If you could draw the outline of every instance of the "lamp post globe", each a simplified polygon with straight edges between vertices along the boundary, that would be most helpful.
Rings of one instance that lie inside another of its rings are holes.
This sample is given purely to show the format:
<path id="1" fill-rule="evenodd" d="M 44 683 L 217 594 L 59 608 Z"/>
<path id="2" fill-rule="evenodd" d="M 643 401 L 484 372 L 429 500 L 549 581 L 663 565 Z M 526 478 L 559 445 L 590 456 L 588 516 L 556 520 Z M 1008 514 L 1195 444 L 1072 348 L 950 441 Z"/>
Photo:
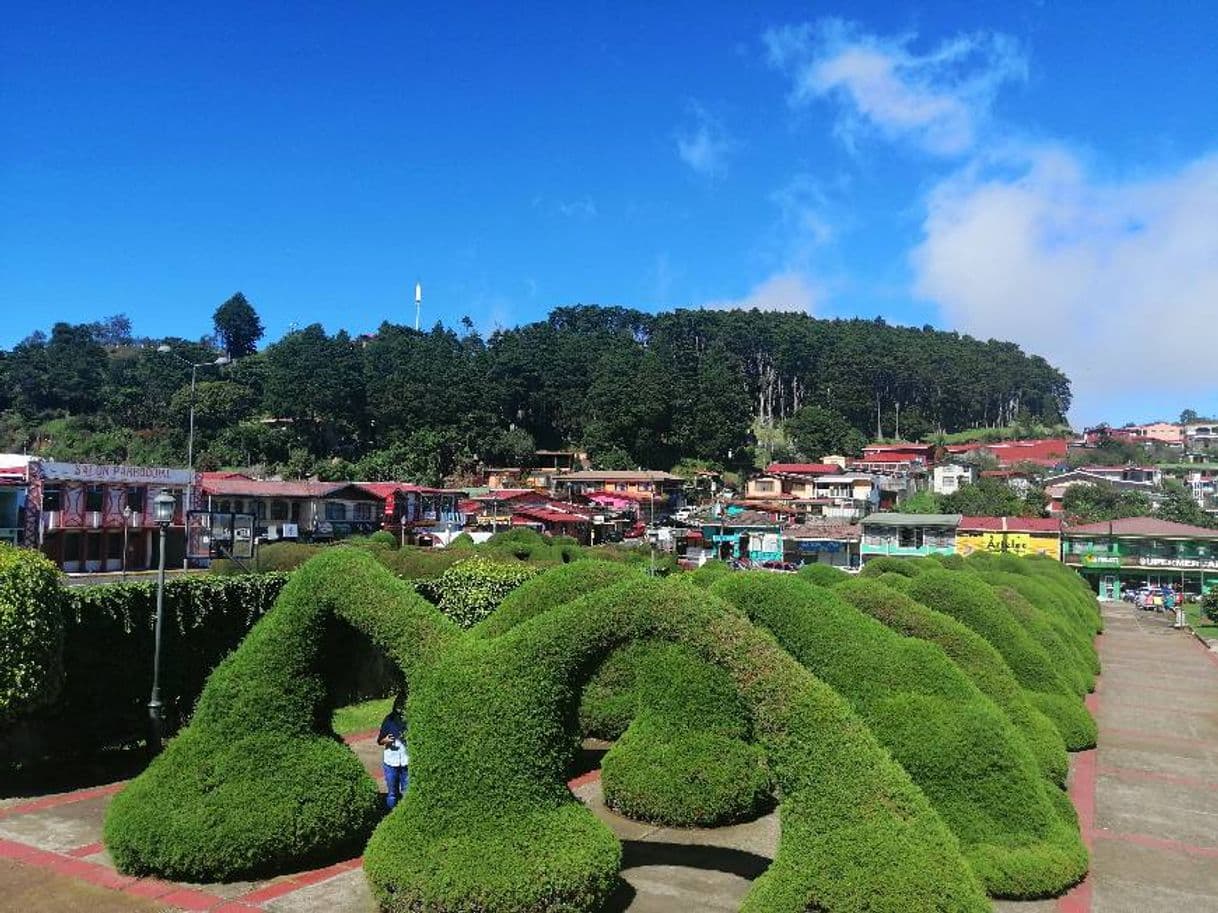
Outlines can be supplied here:
<path id="1" fill-rule="evenodd" d="M 159 680 L 161 653 L 161 639 L 163 619 L 163 602 L 165 575 L 165 546 L 167 529 L 173 519 L 177 501 L 167 490 L 161 490 L 153 500 L 153 517 L 159 528 L 159 553 L 154 634 L 153 679 L 150 699 L 148 704 L 150 728 L 149 751 L 153 757 L 161 750 L 163 727 L 163 708 L 159 691 Z"/>

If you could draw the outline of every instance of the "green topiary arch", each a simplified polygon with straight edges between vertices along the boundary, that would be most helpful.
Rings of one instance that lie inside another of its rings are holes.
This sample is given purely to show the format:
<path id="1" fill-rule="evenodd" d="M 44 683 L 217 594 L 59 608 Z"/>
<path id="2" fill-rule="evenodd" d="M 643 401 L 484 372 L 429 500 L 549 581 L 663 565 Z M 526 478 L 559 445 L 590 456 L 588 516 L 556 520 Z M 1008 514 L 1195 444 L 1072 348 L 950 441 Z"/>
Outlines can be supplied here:
<path id="1" fill-rule="evenodd" d="M 104 838 L 122 871 L 207 880 L 298 867 L 364 840 L 375 814 L 376 789 L 353 755 L 327 730 L 324 683 L 316 665 L 327 626 L 338 619 L 364 632 L 398 665 L 408 685 L 413 784 L 403 802 L 377 826 L 365 850 L 365 871 L 383 909 L 407 911 L 593 911 L 615 890 L 621 857 L 616 837 L 566 789 L 580 692 L 592 669 L 613 650 L 644 639 L 674 642 L 728 674 L 741 698 L 781 799 L 781 837 L 774 864 L 755 882 L 744 904 L 745 911 L 951 911 L 988 911 L 988 899 L 951 833 L 920 791 L 845 701 L 733 608 L 689 582 L 630 576 L 527 619 L 492 637 L 462 632 L 371 558 L 355 549 L 336 549 L 309 562 L 293 577 L 276 606 L 210 678 L 191 725 L 110 805 Z"/>

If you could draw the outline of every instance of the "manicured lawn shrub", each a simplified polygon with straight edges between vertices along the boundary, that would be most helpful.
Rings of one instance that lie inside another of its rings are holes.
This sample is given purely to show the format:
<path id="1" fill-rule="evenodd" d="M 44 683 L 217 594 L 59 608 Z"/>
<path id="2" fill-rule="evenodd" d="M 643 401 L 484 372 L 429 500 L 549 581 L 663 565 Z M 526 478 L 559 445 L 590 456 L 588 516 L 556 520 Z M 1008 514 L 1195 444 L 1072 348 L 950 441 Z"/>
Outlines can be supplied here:
<path id="1" fill-rule="evenodd" d="M 1027 742 L 1045 776 L 1058 785 L 1064 785 L 1068 769 L 1068 758 L 1063 738 L 1051 721 L 1035 708 L 999 652 L 979 634 L 952 617 L 936 611 L 912 599 L 901 589 L 882 585 L 890 579 L 890 574 L 873 580 L 854 579 L 834 591 L 857 608 L 904 636 L 922 639 L 937 644 L 971 681 L 1001 709 Z M 909 582 L 909 578 L 891 574 L 891 579 Z"/>
<path id="2" fill-rule="evenodd" d="M 1095 746 L 1096 726 L 1072 686 L 1042 648 L 1012 616 L 1009 610 L 989 585 L 972 574 L 944 570 L 924 573 L 914 578 L 908 594 L 916 600 L 957 619 L 987 639 L 1003 656 L 1011 670 L 1024 688 L 1036 694 L 1070 698 L 1064 701 L 1037 701 L 1037 707 L 1053 721 L 1061 733 L 1069 750 L 1081 750 Z"/>
<path id="3" fill-rule="evenodd" d="M 64 626 L 59 572 L 51 561 L 38 552 L 0 544 L 0 724 L 35 708 L 49 704 L 59 695 L 63 678 L 63 649 Z"/>
<path id="4" fill-rule="evenodd" d="M 882 556 L 867 559 L 860 570 L 860 576 L 871 577 L 886 573 L 894 573 L 909 577 L 913 577 L 927 570 L 940 569 L 940 565 L 926 558 L 917 557 L 905 558 Z"/>
<path id="5" fill-rule="evenodd" d="M 406 585 L 393 579 L 368 553 L 356 548 L 334 548 L 294 573 L 275 606 L 209 677 L 191 723 L 146 770 L 117 795 L 106 813 L 105 842 L 120 870 L 188 880 L 230 879 L 309 866 L 349 851 L 365 839 L 378 815 L 377 788 L 353 754 L 329 730 L 332 711 L 322 673 L 327 626 L 339 621 L 358 625 L 401 669 L 407 681 L 448 642 L 458 636 L 458 629 Z"/>
<path id="6" fill-rule="evenodd" d="M 390 532 L 386 530 L 378 530 L 368 536 L 368 540 L 371 544 L 385 548 L 392 549 L 397 549 L 400 543 L 396 537 Z"/>
<path id="7" fill-rule="evenodd" d="M 505 597 L 497 609 L 474 629 L 475 636 L 494 637 L 537 615 L 594 591 L 638 574 L 636 570 L 627 565 L 601 561 L 586 560 L 549 569 L 545 573 L 532 577 Z"/>
<path id="8" fill-rule="evenodd" d="M 151 686 L 156 586 L 151 582 L 56 588 L 56 601 L 62 624 L 62 686 L 54 702 L 29 710 L 22 718 L 23 741 L 10 745 L 0 734 L 0 757 L 29 762 L 61 755 L 62 732 L 72 730 L 82 755 L 143 739 L 147 732 L 147 703 Z M 209 673 L 225 655 L 235 648 L 257 620 L 270 609 L 288 577 L 284 574 L 253 574 L 230 576 L 192 575 L 166 580 L 160 690 L 170 728 L 188 717 Z"/>
<path id="9" fill-rule="evenodd" d="M 802 566 L 797 573 L 800 578 L 811 584 L 828 587 L 832 587 L 847 580 L 851 579 L 851 575 L 838 568 L 818 563 L 814 563 Z"/>
<path id="10" fill-rule="evenodd" d="M 536 568 L 518 563 L 507 564 L 475 555 L 453 564 L 438 577 L 431 580 L 420 581 L 418 588 L 423 595 L 438 606 L 441 612 L 463 628 L 470 628 L 490 615 L 510 593 L 538 573 Z"/>
<path id="11" fill-rule="evenodd" d="M 912 577 L 910 576 L 889 571 L 878 575 L 867 578 L 859 578 L 873 580 L 891 588 L 904 592 L 908 591 L 912 581 Z"/>
<path id="12" fill-rule="evenodd" d="M 199 877 L 291 869 L 325 858 L 359 838 L 374 800 L 370 782 L 354 758 L 329 735 L 325 682 L 317 672 L 327 627 L 336 621 L 357 625 L 398 664 L 410 690 L 412 785 L 403 802 L 378 825 L 365 851 L 365 870 L 378 902 L 389 911 L 528 913 L 600 909 L 616 886 L 621 849 L 611 832 L 572 796 L 565 783 L 575 736 L 575 709 L 582 683 L 602 658 L 628 643 L 650 639 L 679 642 L 731 676 L 782 798 L 782 831 L 775 863 L 754 884 L 742 908 L 748 913 L 801 913 L 814 908 L 850 913 L 899 913 L 930 908 L 947 913 L 980 913 L 990 906 L 952 836 L 919 790 L 841 699 L 735 611 L 688 582 L 631 578 L 516 625 L 495 638 L 465 634 L 359 549 L 334 549 L 294 573 L 276 606 L 210 677 L 191 727 L 113 801 L 106 822 L 106 842 L 122 870 Z M 284 834 L 283 809 L 304 808 L 307 828 Z"/>
<path id="13" fill-rule="evenodd" d="M 702 587 L 706 587 L 723 576 L 733 573 L 731 566 L 727 563 L 717 559 L 710 559 L 686 575 L 688 580 Z"/>
<path id="14" fill-rule="evenodd" d="M 1002 712 L 962 673 L 937 644 L 901 636 L 829 591 L 790 577 L 760 573 L 742 573 L 716 583 L 710 592 L 726 599 L 771 633 L 792 656 L 846 698 L 922 790 L 959 840 L 964 854 L 991 894 L 1006 897 L 1034 897 L 1059 892 L 1080 879 L 1087 869 L 1087 855 L 1076 826 L 1061 817 L 1050 794 L 1057 787 L 1045 780 L 1029 747 Z"/>
<path id="15" fill-rule="evenodd" d="M 762 749 L 748 742 L 750 729 L 747 713 L 728 674 L 681 645 L 641 641 L 612 653 L 592 682 L 604 684 L 606 668 L 624 659 L 632 668 L 623 669 L 626 687 L 615 696 L 619 704 L 629 702 L 629 726 L 603 759 L 602 780 L 606 804 L 627 817 L 674 826 L 717 826 L 757 815 L 768 800 L 770 782 Z M 588 702 L 586 689 L 580 719 Z"/>
<path id="16" fill-rule="evenodd" d="M 437 577 L 454 564 L 469 556 L 469 551 L 462 550 L 422 548 L 414 546 L 404 546 L 396 550 L 376 550 L 371 552 L 376 559 L 400 578 L 413 580 Z"/>
<path id="17" fill-rule="evenodd" d="M 574 540 L 567 537 L 550 538 L 526 527 L 519 527 L 511 530 L 494 534 L 477 549 L 482 555 L 498 560 L 516 560 L 545 565 L 569 563 L 584 557 L 584 551 Z"/>
<path id="18" fill-rule="evenodd" d="M 1076 638 L 1076 633 L 1067 622 L 1050 609 L 1046 611 L 1041 609 L 1021 592 L 1018 575 L 989 574 L 984 576 L 1014 617 L 1043 649 L 1073 683 L 1078 694 L 1084 695 L 1094 687 L 1094 665 L 1099 663 Z M 1002 580 L 1014 576 L 1014 581 Z"/>
<path id="19" fill-rule="evenodd" d="M 494 638 L 465 638 L 411 692 L 414 783 L 404 803 L 378 827 L 365 853 L 365 868 L 379 902 L 390 910 L 593 910 L 613 888 L 617 843 L 590 813 L 576 804 L 564 783 L 571 752 L 570 718 L 581 680 L 597 659 L 630 642 L 647 638 L 676 639 L 728 672 L 744 700 L 783 796 L 783 829 L 775 865 L 756 882 L 743 908 L 749 911 L 804 911 L 813 906 L 842 911 L 902 911 L 925 908 L 928 897 L 942 910 L 986 910 L 987 902 L 956 848 L 956 842 L 915 787 L 838 698 L 743 618 L 685 581 L 659 582 L 637 577 L 540 614 Z"/>

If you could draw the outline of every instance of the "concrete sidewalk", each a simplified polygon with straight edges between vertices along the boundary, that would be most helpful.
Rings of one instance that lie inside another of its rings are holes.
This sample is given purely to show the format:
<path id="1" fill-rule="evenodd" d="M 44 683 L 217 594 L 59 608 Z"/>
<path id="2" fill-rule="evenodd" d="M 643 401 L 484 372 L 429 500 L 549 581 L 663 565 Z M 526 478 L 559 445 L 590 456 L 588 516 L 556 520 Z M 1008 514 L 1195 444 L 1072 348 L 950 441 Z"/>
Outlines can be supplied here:
<path id="1" fill-rule="evenodd" d="M 1089 879 L 1062 898 L 1027 903 L 996 902 L 999 913 L 1154 913 L 1181 910 L 1191 913 L 1218 913 L 1218 657 L 1185 633 L 1173 630 L 1167 617 L 1144 613 L 1124 604 L 1105 604 L 1106 633 L 1098 640 L 1104 670 L 1096 693 L 1087 700 L 1100 723 L 1099 749 L 1072 756 L 1071 791 L 1093 859 Z M 142 913 L 149 908 L 141 898 L 153 899 L 157 907 L 232 913 L 375 913 L 374 905 L 357 859 L 341 860 L 325 868 L 251 882 L 194 885 L 128 878 L 115 872 L 100 842 L 103 811 L 121 783 L 67 793 L 0 802 L 0 911 L 22 910 L 40 871 L 48 890 L 62 890 L 66 878 L 113 891 L 117 900 L 104 908 Z M 572 782 L 572 790 L 621 837 L 624 849 L 623 887 L 609 913 L 666 913 L 681 910 L 735 911 L 753 879 L 766 868 L 778 842 L 777 815 L 733 827 L 710 830 L 683 830 L 640 824 L 620 817 L 604 808 L 598 777 L 594 772 Z M 348 740 L 369 771 L 380 778 L 379 750 L 368 732 Z"/>

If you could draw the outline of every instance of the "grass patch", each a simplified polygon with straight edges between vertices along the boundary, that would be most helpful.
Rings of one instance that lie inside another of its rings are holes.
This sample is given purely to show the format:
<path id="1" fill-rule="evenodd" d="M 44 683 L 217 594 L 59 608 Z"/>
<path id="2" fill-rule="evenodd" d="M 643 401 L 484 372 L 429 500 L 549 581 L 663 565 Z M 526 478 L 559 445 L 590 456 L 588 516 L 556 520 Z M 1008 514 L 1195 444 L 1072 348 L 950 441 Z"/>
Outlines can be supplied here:
<path id="1" fill-rule="evenodd" d="M 1192 603 L 1185 606 L 1185 614 L 1189 624 L 1196 633 L 1208 641 L 1213 642 L 1218 640 L 1218 623 L 1212 622 L 1202 614 L 1200 603 Z"/>
<path id="2" fill-rule="evenodd" d="M 388 697 L 368 700 L 337 708 L 332 713 L 332 725 L 335 733 L 342 736 L 379 728 L 382 722 L 392 708 L 393 698 Z"/>

